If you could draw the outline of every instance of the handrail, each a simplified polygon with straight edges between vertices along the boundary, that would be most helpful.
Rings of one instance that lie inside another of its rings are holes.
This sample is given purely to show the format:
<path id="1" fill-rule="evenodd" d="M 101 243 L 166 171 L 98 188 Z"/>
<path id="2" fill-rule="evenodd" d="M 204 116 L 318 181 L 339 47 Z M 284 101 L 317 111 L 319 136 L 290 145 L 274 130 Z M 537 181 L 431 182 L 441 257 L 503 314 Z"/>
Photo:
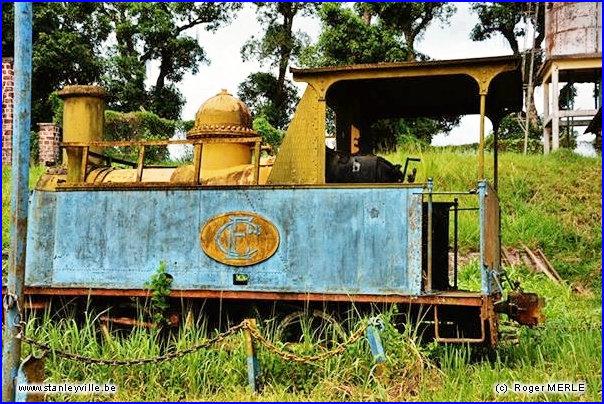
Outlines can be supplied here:
<path id="1" fill-rule="evenodd" d="M 190 144 L 194 146 L 194 178 L 193 183 L 197 185 L 201 185 L 201 157 L 204 144 L 219 143 L 232 143 L 249 144 L 254 146 L 254 176 L 253 181 L 257 186 L 259 183 L 261 143 L 262 138 L 258 136 L 253 137 L 221 137 L 190 139 L 166 140 L 145 140 L 123 141 L 101 141 L 79 142 L 62 142 L 59 147 L 68 149 L 73 148 L 82 149 L 78 178 L 79 182 L 84 183 L 85 181 L 89 155 L 103 158 L 111 165 L 111 158 L 98 153 L 90 152 L 90 147 L 140 147 L 137 162 L 127 163 L 137 170 L 136 179 L 136 183 L 142 182 L 146 147 L 151 146 L 164 146 L 173 145 Z"/>
<path id="2" fill-rule="evenodd" d="M 60 147 L 119 147 L 136 146 L 162 146 L 184 144 L 191 144 L 224 143 L 247 143 L 254 144 L 259 141 L 261 141 L 261 137 L 251 137 L 239 138 L 222 137 L 224 138 L 190 139 L 166 140 L 144 140 L 122 141 L 102 141 L 80 142 L 61 142 Z"/>

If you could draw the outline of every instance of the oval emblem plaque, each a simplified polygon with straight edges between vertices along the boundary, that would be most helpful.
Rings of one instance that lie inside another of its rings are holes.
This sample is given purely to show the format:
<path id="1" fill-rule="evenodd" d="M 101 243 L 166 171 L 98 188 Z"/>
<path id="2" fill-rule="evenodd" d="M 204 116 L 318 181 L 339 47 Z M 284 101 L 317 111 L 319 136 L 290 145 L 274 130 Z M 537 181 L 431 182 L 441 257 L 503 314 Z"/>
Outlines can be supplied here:
<path id="1" fill-rule="evenodd" d="M 276 251 L 279 245 L 279 233 L 275 225 L 265 218 L 252 212 L 234 211 L 215 216 L 206 222 L 202 228 L 200 236 L 202 249 L 209 257 L 223 264 L 234 266 L 249 266 L 263 261 L 271 257 Z"/>

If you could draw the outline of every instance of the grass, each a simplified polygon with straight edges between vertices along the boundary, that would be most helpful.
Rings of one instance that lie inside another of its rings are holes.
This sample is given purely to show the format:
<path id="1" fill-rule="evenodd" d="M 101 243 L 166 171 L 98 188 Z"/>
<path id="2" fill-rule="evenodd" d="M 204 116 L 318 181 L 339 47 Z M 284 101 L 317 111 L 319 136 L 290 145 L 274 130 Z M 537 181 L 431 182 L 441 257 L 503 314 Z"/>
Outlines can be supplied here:
<path id="1" fill-rule="evenodd" d="M 520 248 L 523 243 L 532 248 L 541 248 L 564 279 L 580 282 L 595 288 L 601 288 L 602 202 L 602 166 L 600 158 L 583 157 L 567 150 L 563 149 L 548 155 L 524 155 L 512 153 L 501 153 L 499 160 L 499 194 L 502 222 L 502 245 Z M 394 162 L 404 162 L 405 157 L 420 156 L 417 181 L 422 182 L 431 177 L 435 184 L 435 191 L 469 190 L 476 187 L 476 181 L 478 177 L 476 153 L 471 151 L 463 153 L 446 148 L 431 148 L 426 151 L 419 149 L 402 151 L 385 157 Z M 460 241 L 462 250 L 476 251 L 478 244 L 478 231 L 475 212 L 460 212 Z M 467 206 L 476 206 L 476 196 L 460 196 L 460 204 Z M 488 177 L 492 177 L 492 155 L 487 153 L 485 170 Z"/>
<path id="2" fill-rule="evenodd" d="M 556 284 L 543 275 L 530 273 L 525 267 L 506 268 L 511 277 L 521 281 L 524 290 L 537 292 L 546 299 L 546 323 L 536 328 L 514 328 L 520 343 L 502 342 L 495 351 L 485 355 L 467 346 L 451 346 L 419 343 L 412 326 L 399 331 L 387 321 L 394 312 L 386 313 L 386 328 L 382 335 L 388 361 L 386 373 L 379 376 L 365 339 L 358 341 L 343 354 L 321 363 L 307 365 L 285 362 L 261 347 L 258 352 L 261 369 L 261 390 L 257 394 L 247 390 L 244 341 L 241 333 L 229 337 L 218 346 L 163 364 L 115 368 L 97 365 L 86 365 L 50 356 L 46 360 L 46 376 L 52 382 L 113 382 L 119 389 L 115 396 L 48 396 L 49 400 L 180 401 L 551 401 L 601 401 L 602 378 L 601 229 L 601 160 L 581 157 L 564 150 L 547 156 L 522 155 L 503 153 L 500 157 L 500 196 L 502 211 L 502 236 L 504 245 L 520 247 L 523 243 L 533 248 L 541 247 L 566 281 Z M 96 313 L 85 311 L 83 324 L 76 322 L 73 315 L 27 321 L 27 333 L 58 348 L 96 357 L 136 358 L 156 355 L 167 349 L 183 349 L 214 333 L 201 318 L 193 327 L 181 329 L 167 341 L 160 331 L 137 328 L 127 336 L 120 336 L 114 329 L 109 342 L 101 333 Z M 420 156 L 422 160 L 418 167 L 418 182 L 433 177 L 437 190 L 461 190 L 475 188 L 476 152 L 456 153 L 446 149 L 405 150 L 387 157 L 396 162 L 407 156 Z M 522 395 L 516 394 L 498 395 L 493 391 L 496 383 L 516 381 L 527 384 L 560 381 L 587 382 L 587 392 L 581 395 Z M 474 211 L 461 214 L 460 240 L 463 251 L 475 251 L 478 243 Z M 477 261 L 462 267 L 459 278 L 462 287 L 477 289 L 480 281 Z M 304 343 L 294 346 L 297 352 L 319 352 L 324 349 L 306 327 Z M 7 173 L 3 169 L 3 247 L 5 238 L 6 185 Z M 263 333 L 276 339 L 277 329 L 268 321 L 263 323 Z M 572 290 L 575 281 L 589 287 L 589 293 L 578 295 Z M 461 201 L 465 206 L 476 206 L 476 196 L 464 196 Z M 26 344 L 24 355 L 31 351 Z M 352 314 L 350 321 L 360 320 Z"/>
<path id="3" fill-rule="evenodd" d="M 10 215 L 11 193 L 11 176 L 12 170 L 8 167 L 3 167 L 2 170 L 2 248 L 4 252 L 10 245 Z M 32 189 L 42 174 L 45 172 L 46 168 L 42 166 L 32 166 L 30 169 L 30 182 L 29 180 L 30 189 Z"/>

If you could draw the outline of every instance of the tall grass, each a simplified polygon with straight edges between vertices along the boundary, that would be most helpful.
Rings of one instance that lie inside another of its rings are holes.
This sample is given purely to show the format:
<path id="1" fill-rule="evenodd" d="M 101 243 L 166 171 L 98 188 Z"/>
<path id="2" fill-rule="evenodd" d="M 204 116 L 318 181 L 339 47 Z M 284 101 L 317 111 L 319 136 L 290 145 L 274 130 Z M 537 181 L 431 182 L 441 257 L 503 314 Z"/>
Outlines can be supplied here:
<path id="1" fill-rule="evenodd" d="M 78 399 L 127 401 L 236 400 L 293 400 L 297 401 L 316 400 L 406 400 L 418 395 L 421 385 L 442 376 L 416 342 L 417 338 L 411 326 L 400 332 L 389 320 L 394 311 L 385 313 L 385 328 L 381 333 L 384 343 L 388 348 L 386 373 L 377 372 L 367 343 L 363 338 L 353 344 L 341 355 L 335 356 L 323 362 L 300 364 L 285 361 L 263 348 L 258 348 L 258 358 L 261 366 L 260 393 L 251 393 L 247 386 L 245 343 L 241 333 L 230 336 L 216 346 L 167 362 L 126 367 L 113 367 L 102 365 L 90 365 L 49 356 L 45 362 L 49 382 L 73 382 L 90 381 L 114 383 L 119 387 L 116 396 L 87 396 L 49 395 L 48 399 L 60 401 Z M 116 332 L 108 339 L 99 329 L 97 316 L 86 311 L 82 324 L 70 316 L 52 319 L 47 312 L 42 319 L 27 321 L 26 333 L 58 349 L 94 357 L 113 358 L 135 358 L 156 356 L 171 350 L 180 350 L 200 342 L 213 333 L 207 329 L 207 324 L 201 319 L 189 328 L 183 327 L 168 337 L 157 329 L 135 328 L 125 336 L 118 337 Z M 275 338 L 274 327 L 263 326 L 263 333 L 284 348 L 302 355 L 329 349 L 304 330 L 303 344 L 285 345 Z M 332 334 L 334 324 L 326 324 L 325 334 Z M 359 318 L 353 317 L 349 322 L 357 322 Z"/>
<path id="2" fill-rule="evenodd" d="M 10 167 L 3 167 L 2 170 L 2 247 L 3 251 L 10 246 L 10 216 L 11 194 L 11 175 L 12 171 Z M 30 179 L 29 183 L 30 189 L 32 189 L 40 177 L 45 171 L 47 167 L 39 166 L 30 166 Z"/>
<path id="3" fill-rule="evenodd" d="M 361 338 L 342 354 L 314 364 L 299 364 L 285 361 L 262 347 L 256 348 L 261 368 L 260 391 L 251 393 L 247 386 L 245 344 L 241 333 L 233 335 L 213 347 L 167 362 L 126 367 L 122 366 L 89 365 L 56 357 L 50 354 L 46 361 L 47 382 L 111 382 L 119 387 L 115 396 L 90 396 L 48 395 L 48 400 L 177 401 L 424 401 L 595 400 L 601 399 L 601 306 L 599 297 L 591 299 L 578 298 L 567 284 L 556 284 L 540 276 L 512 268 L 512 275 L 524 277 L 526 289 L 539 291 L 548 301 L 545 312 L 549 322 L 537 328 L 513 328 L 518 334 L 518 344 L 502 341 L 496 351 L 486 353 L 463 345 L 420 344 L 417 328 L 410 324 L 394 328 L 395 307 L 384 313 L 385 329 L 380 333 L 387 356 L 386 371 L 380 373 L 372 359 L 367 342 Z M 101 332 L 98 315 L 87 310 L 79 315 L 62 311 L 60 316 L 52 317 L 47 313 L 40 319 L 27 321 L 26 333 L 58 349 L 94 357 L 111 358 L 146 358 L 189 347 L 215 334 L 201 316 L 194 324 L 179 329 L 169 336 L 157 329 L 135 328 L 129 333 L 113 329 L 109 338 Z M 497 395 L 494 390 L 495 383 L 543 383 L 556 381 L 587 382 L 587 392 L 581 395 Z M 277 324 L 271 318 L 260 322 L 263 334 L 283 348 L 301 355 L 322 352 L 329 348 L 324 337 L 319 339 L 317 330 L 308 327 L 310 316 L 300 318 L 302 334 L 298 344 L 282 343 Z M 475 262 L 463 269 L 460 279 L 465 287 L 479 281 Z M 327 322 L 320 334 L 336 342 L 342 340 L 339 326 Z M 352 310 L 346 322 L 354 329 L 359 320 Z M 32 352 L 27 345 L 24 354 Z"/>

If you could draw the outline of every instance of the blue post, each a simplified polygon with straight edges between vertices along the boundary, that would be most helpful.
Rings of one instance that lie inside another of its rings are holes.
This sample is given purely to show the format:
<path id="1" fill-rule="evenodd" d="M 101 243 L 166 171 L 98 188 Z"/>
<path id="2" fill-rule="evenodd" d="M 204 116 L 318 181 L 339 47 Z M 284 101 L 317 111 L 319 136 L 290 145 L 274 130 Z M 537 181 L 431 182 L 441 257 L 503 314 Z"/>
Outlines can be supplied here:
<path id="1" fill-rule="evenodd" d="M 380 363 L 384 363 L 386 360 L 384 349 L 378 331 L 375 326 L 371 325 L 366 328 L 366 335 L 373 357 L 374 361 L 379 364 Z"/>
<path id="2" fill-rule="evenodd" d="M 257 381 L 259 373 L 259 365 L 256 354 L 256 351 L 253 339 L 249 329 L 244 328 L 244 333 L 246 349 L 246 362 L 247 366 L 248 384 L 251 392 L 255 392 L 257 389 Z M 248 319 L 248 321 L 254 328 L 256 325 L 256 319 Z"/>
<path id="3" fill-rule="evenodd" d="M 374 325 L 369 325 L 366 330 L 366 337 L 368 341 L 372 354 L 374 362 L 376 363 L 375 374 L 378 378 L 382 378 L 386 374 L 386 370 L 385 366 L 386 358 L 382 342 L 379 333 L 378 328 Z"/>
<path id="4" fill-rule="evenodd" d="M 15 401 L 15 381 L 19 367 L 21 351 L 21 341 L 18 337 L 20 317 L 20 310 L 23 306 L 23 290 L 25 270 L 26 239 L 27 225 L 30 141 L 31 85 L 32 63 L 32 2 L 24 3 L 15 3 L 14 8 L 15 17 L 14 36 L 15 45 L 14 60 L 15 81 L 14 88 L 15 99 L 14 108 L 12 179 L 12 191 L 10 224 L 11 244 L 7 289 L 4 303 L 5 317 L 3 336 L 4 342 L 2 360 L 2 401 Z"/>
<path id="5" fill-rule="evenodd" d="M 481 180 L 478 184 L 479 212 L 479 235 L 480 241 L 479 245 L 481 278 L 481 290 L 482 294 L 487 295 L 491 293 L 490 280 L 489 271 L 486 264 L 486 220 L 487 222 L 486 213 L 486 200 L 487 184 L 485 180 Z"/>

